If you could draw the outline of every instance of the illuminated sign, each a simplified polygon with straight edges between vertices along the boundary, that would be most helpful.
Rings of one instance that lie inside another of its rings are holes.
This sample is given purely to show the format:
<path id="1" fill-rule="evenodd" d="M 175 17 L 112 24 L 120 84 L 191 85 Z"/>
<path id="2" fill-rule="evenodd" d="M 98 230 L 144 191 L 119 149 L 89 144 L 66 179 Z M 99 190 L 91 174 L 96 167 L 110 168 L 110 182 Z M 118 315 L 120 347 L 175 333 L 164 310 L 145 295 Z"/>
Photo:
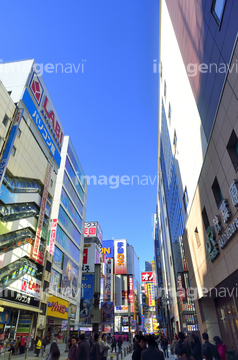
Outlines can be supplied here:
<path id="1" fill-rule="evenodd" d="M 126 248 L 127 250 L 127 245 L 126 240 L 117 240 L 115 241 L 114 242 L 115 263 L 115 274 L 126 274 L 127 272 L 127 253 Z"/>
<path id="2" fill-rule="evenodd" d="M 48 316 L 55 317 L 67 320 L 68 318 L 68 312 L 69 302 L 54 296 L 50 295 L 48 300 L 47 315 Z"/>
<path id="3" fill-rule="evenodd" d="M 154 273 L 152 272 L 141 272 L 141 282 L 153 282 L 154 278 Z"/>
<path id="4" fill-rule="evenodd" d="M 118 313 L 128 313 L 128 306 L 116 306 L 115 308 L 115 312 Z"/>
<path id="5" fill-rule="evenodd" d="M 106 259 L 109 258 L 113 258 L 114 256 L 114 241 L 112 240 L 103 240 L 102 244 L 101 253 L 103 256 L 104 254 Z"/>

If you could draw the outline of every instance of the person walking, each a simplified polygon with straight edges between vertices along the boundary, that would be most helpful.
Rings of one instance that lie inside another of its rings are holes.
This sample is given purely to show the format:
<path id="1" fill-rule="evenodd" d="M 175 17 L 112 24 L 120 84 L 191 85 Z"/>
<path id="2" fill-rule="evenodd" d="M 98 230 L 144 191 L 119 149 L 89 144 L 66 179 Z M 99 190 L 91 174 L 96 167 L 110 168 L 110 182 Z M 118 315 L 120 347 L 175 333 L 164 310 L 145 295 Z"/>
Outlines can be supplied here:
<path id="1" fill-rule="evenodd" d="M 153 335 L 149 335 L 147 338 L 148 348 L 142 351 L 141 354 L 141 360 L 164 360 L 164 355 L 162 351 L 158 349 L 158 348 L 156 345 L 155 338 Z"/>
<path id="2" fill-rule="evenodd" d="M 220 360 L 220 355 L 218 349 L 217 351 L 217 347 L 209 342 L 209 337 L 207 333 L 204 333 L 203 332 L 202 337 L 204 341 L 204 342 L 202 346 L 202 351 L 206 349 L 207 348 L 209 348 L 212 353 L 213 358 L 216 360 Z M 209 357 L 209 353 L 208 351 L 208 355 Z"/>
<path id="3" fill-rule="evenodd" d="M 100 349 L 98 339 L 99 341 L 99 336 L 98 334 L 94 334 L 91 342 L 89 356 L 89 360 L 100 360 Z"/>
<path id="4" fill-rule="evenodd" d="M 120 354 L 121 353 L 122 343 L 122 338 L 123 337 L 119 336 L 117 342 L 119 353 Z"/>
<path id="5" fill-rule="evenodd" d="M 78 360 L 89 360 L 89 356 L 90 348 L 88 342 L 87 343 L 85 334 L 81 334 L 79 337 L 78 350 Z"/>
<path id="6" fill-rule="evenodd" d="M 179 332 L 178 335 L 178 341 L 175 346 L 175 354 L 178 355 L 180 354 L 182 350 L 186 350 L 185 351 L 189 360 L 191 357 L 191 349 L 189 345 L 183 332 Z"/>
<path id="7" fill-rule="evenodd" d="M 46 337 L 44 337 L 42 341 L 42 345 L 44 349 L 44 353 L 45 352 L 47 341 Z"/>
<path id="8" fill-rule="evenodd" d="M 37 338 L 36 345 L 36 357 L 39 357 L 40 351 L 42 344 L 42 342 L 40 338 Z"/>
<path id="9" fill-rule="evenodd" d="M 214 336 L 213 341 L 214 339 L 215 345 L 219 353 L 220 357 L 221 360 L 226 360 L 226 356 L 227 346 L 224 344 L 219 336 Z"/>
<path id="10" fill-rule="evenodd" d="M 78 353 L 77 338 L 74 336 L 73 336 L 71 341 L 72 345 L 69 350 L 68 359 L 71 360 L 77 360 L 78 358 Z"/>
<path id="11" fill-rule="evenodd" d="M 142 351 L 144 351 L 146 347 L 146 338 L 143 336 L 139 336 L 138 341 L 138 345 L 134 351 L 132 355 L 132 360 L 141 360 L 141 355 Z"/>
<path id="12" fill-rule="evenodd" d="M 105 332 L 102 336 L 102 339 L 100 343 L 100 350 L 101 360 L 106 360 L 107 358 L 108 352 L 108 348 L 109 350 L 110 346 L 106 341 L 106 336 Z"/>
<path id="13" fill-rule="evenodd" d="M 58 346 L 56 342 L 53 342 L 50 347 L 50 352 L 46 354 L 47 356 L 46 355 L 46 360 L 58 360 L 60 356 L 60 352 Z"/>
<path id="14" fill-rule="evenodd" d="M 15 355 L 18 355 L 20 351 L 20 338 L 18 337 L 15 344 Z"/>
<path id="15" fill-rule="evenodd" d="M 168 340 L 165 336 L 162 338 L 161 345 L 162 349 L 164 353 L 164 357 L 165 357 L 169 358 L 168 351 Z"/>
<path id="16" fill-rule="evenodd" d="M 116 351 L 116 346 L 117 342 L 116 341 L 115 336 L 112 337 L 111 348 L 111 352 L 113 352 L 114 347 L 115 349 L 115 353 Z"/>
<path id="17" fill-rule="evenodd" d="M 192 334 L 192 340 L 191 344 L 192 350 L 192 356 L 194 360 L 201 360 L 203 359 L 202 350 L 202 346 L 198 337 L 194 334 Z"/>
<path id="18" fill-rule="evenodd" d="M 170 350 L 171 350 L 171 355 L 174 355 L 175 351 L 175 347 L 177 342 L 178 342 L 177 336 L 175 335 L 174 334 L 174 338 L 173 338 Z"/>
<path id="19" fill-rule="evenodd" d="M 20 354 L 24 354 L 25 350 L 25 338 L 21 336 L 20 341 Z"/>

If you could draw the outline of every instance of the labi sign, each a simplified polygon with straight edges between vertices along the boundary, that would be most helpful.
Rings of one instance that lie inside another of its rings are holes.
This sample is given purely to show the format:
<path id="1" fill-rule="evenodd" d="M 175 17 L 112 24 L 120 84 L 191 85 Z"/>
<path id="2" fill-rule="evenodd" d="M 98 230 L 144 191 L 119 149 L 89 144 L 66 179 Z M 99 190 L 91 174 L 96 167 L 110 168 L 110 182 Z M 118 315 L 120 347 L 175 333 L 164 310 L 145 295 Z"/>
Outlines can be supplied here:
<path id="1" fill-rule="evenodd" d="M 238 218 L 235 218 L 232 223 L 227 226 L 226 230 L 222 233 L 222 228 L 219 216 L 215 216 L 213 219 L 213 226 L 209 226 L 206 233 L 207 235 L 208 241 L 206 244 L 206 249 L 209 256 L 211 262 L 215 260 L 220 254 L 220 249 L 223 249 L 227 244 L 234 236 L 238 229 Z M 219 207 L 223 220 L 224 224 L 228 224 L 231 220 L 232 214 L 229 205 L 228 201 L 224 199 L 220 203 Z M 232 183 L 229 189 L 230 197 L 235 208 L 238 206 L 238 180 L 235 179 Z M 216 242 L 214 231 L 214 229 L 217 236 L 220 236 Z"/>

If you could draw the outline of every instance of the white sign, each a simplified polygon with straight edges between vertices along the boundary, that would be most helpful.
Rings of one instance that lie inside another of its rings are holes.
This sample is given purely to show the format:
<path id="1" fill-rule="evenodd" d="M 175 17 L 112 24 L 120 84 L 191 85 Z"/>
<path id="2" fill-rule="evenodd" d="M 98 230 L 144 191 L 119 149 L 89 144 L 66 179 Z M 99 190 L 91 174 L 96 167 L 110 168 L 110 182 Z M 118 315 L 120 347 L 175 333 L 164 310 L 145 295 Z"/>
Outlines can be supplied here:
<path id="1" fill-rule="evenodd" d="M 94 271 L 94 264 L 96 263 L 100 263 L 100 260 L 97 255 L 100 251 L 100 250 L 97 244 L 96 243 L 92 243 L 90 244 L 84 244 L 83 255 L 83 261 L 82 272 L 87 273 L 93 273 Z"/>

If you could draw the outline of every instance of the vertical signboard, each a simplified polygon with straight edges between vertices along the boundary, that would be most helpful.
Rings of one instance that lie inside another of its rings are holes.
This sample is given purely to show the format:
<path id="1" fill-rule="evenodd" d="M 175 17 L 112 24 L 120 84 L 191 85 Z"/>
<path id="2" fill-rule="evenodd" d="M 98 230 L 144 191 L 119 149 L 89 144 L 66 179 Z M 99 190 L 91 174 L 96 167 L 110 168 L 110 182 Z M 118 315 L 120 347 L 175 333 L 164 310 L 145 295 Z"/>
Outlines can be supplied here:
<path id="1" fill-rule="evenodd" d="M 51 164 L 48 164 L 44 189 L 41 202 L 40 210 L 37 227 L 35 242 L 33 247 L 32 258 L 33 259 L 37 262 L 38 262 L 39 250 L 41 234 L 42 229 L 46 205 L 48 194 L 49 184 L 50 186 L 51 174 L 52 168 Z"/>
<path id="2" fill-rule="evenodd" d="M 102 302 L 101 306 L 102 310 L 102 323 L 105 324 L 113 324 L 114 322 L 114 302 Z"/>
<path id="3" fill-rule="evenodd" d="M 128 287 L 129 291 L 128 302 L 131 304 L 133 304 L 134 299 L 133 292 L 133 277 L 131 276 L 129 276 L 128 283 L 129 281 Z"/>
<path id="4" fill-rule="evenodd" d="M 50 222 L 50 229 L 48 233 L 48 240 L 47 251 L 51 254 L 53 255 L 54 251 L 54 246 L 56 231 L 57 223 L 57 219 L 51 219 Z"/>
<path id="5" fill-rule="evenodd" d="M 3 153 L 0 163 L 0 189 L 2 184 L 2 183 L 6 170 L 7 166 L 12 150 L 20 123 L 23 113 L 24 110 L 22 109 L 17 109 L 16 112 L 14 119 L 13 125 L 11 129 L 10 133 L 7 140 L 6 146 Z"/>
<path id="6" fill-rule="evenodd" d="M 127 242 L 124 238 L 124 240 L 118 240 L 114 241 L 114 251 L 115 265 L 115 269 L 114 273 L 117 275 L 118 274 L 127 274 Z"/>

